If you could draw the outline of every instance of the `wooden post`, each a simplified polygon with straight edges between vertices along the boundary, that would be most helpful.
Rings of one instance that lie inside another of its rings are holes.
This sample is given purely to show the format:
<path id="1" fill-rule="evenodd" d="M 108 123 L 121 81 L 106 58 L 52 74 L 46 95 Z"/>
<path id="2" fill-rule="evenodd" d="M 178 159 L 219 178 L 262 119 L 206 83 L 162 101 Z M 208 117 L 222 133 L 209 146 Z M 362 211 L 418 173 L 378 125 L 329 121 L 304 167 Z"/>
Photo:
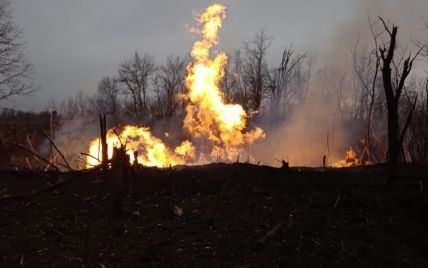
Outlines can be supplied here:
<path id="1" fill-rule="evenodd" d="M 111 160 L 111 169 L 109 173 L 111 177 L 113 187 L 111 190 L 112 194 L 111 217 L 115 218 L 120 216 L 122 209 L 123 201 L 127 194 L 130 193 L 129 175 L 128 173 L 131 169 L 129 156 L 126 153 L 125 147 L 118 148 L 114 147 L 113 150 L 113 154 Z"/>
<path id="2" fill-rule="evenodd" d="M 57 117 L 57 112 L 54 110 L 52 110 L 50 116 L 50 137 L 53 142 L 55 141 L 56 135 Z M 54 150 L 53 145 L 51 142 L 50 145 L 49 159 L 52 160 L 54 159 Z"/>
<path id="3" fill-rule="evenodd" d="M 104 170 L 107 170 L 108 166 L 108 154 L 107 135 L 106 120 L 106 116 L 104 115 L 100 115 L 100 135 L 101 145 L 102 155 L 101 160 L 102 158 L 102 163 L 101 163 Z"/>

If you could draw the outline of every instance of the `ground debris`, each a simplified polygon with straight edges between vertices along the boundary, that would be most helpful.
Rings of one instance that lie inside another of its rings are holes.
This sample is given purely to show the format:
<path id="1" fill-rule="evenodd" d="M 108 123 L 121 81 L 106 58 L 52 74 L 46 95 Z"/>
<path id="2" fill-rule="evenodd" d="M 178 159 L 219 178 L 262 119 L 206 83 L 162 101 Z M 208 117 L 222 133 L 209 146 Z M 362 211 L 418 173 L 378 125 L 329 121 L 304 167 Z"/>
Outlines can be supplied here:
<path id="1" fill-rule="evenodd" d="M 428 247 L 426 206 L 417 180 L 402 187 L 383 188 L 383 176 L 374 169 L 369 172 L 318 170 L 301 168 L 298 172 L 291 167 L 291 172 L 284 172 L 280 169 L 242 163 L 188 167 L 175 171 L 173 175 L 162 169 L 143 169 L 135 181 L 136 196 L 124 195 L 122 214 L 112 220 L 108 207 L 112 197 L 113 177 L 100 182 L 98 173 L 81 174 L 77 180 L 73 172 L 60 174 L 66 182 L 56 186 L 58 194 L 46 190 L 34 195 L 0 200 L 0 227 L 0 267 L 26 266 L 133 267 L 137 266 L 184 267 L 224 266 L 233 267 L 306 267 L 403 266 L 426 267 Z M 58 177 L 30 174 L 23 177 L 10 172 L 0 175 L 0 187 L 13 196 L 46 187 L 46 181 L 55 186 Z M 170 186 L 174 175 L 174 188 Z"/>

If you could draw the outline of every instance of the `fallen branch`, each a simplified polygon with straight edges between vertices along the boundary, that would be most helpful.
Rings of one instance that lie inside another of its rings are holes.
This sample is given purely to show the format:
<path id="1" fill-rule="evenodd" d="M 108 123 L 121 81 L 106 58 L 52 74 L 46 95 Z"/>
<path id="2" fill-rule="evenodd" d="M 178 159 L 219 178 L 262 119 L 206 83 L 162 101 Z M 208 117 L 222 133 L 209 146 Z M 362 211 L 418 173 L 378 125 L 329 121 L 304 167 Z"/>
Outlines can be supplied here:
<path id="1" fill-rule="evenodd" d="M 53 146 L 60 156 L 65 163 L 67 167 L 70 171 L 74 171 L 73 170 L 67 161 L 65 157 L 61 151 L 59 149 L 51 138 L 51 136 L 50 138 L 44 130 L 43 132 L 44 136 L 48 139 L 52 146 Z"/>
<path id="2" fill-rule="evenodd" d="M 50 184 L 46 187 L 36 190 L 28 191 L 30 192 L 14 195 L 7 195 L 0 198 L 0 200 L 13 199 L 17 199 L 27 197 L 35 196 L 42 193 L 43 192 L 49 190 L 54 189 L 64 184 L 72 181 L 75 179 L 85 177 L 81 175 L 84 175 L 89 174 L 96 171 L 100 170 L 102 168 L 100 165 L 93 168 L 85 170 L 80 171 L 75 174 L 75 176 L 69 178 L 54 184 Z M 48 174 L 44 174 L 41 172 L 40 173 L 36 173 L 44 176 L 49 176 Z M 29 170 L 31 171 L 29 172 L 35 172 L 33 171 Z"/>
<path id="3" fill-rule="evenodd" d="M 100 163 L 103 162 L 98 158 L 96 157 L 86 153 L 81 152 L 82 155 L 90 157 L 96 160 Z"/>
<path id="4" fill-rule="evenodd" d="M 334 208 L 336 208 L 341 198 L 341 196 L 338 196 L 334 205 Z"/>
<path id="5" fill-rule="evenodd" d="M 257 243 L 259 246 L 263 246 L 264 245 L 270 240 L 284 227 L 284 223 L 282 222 L 281 222 L 277 224 L 268 232 L 261 238 L 259 239 Z"/>
<path id="6" fill-rule="evenodd" d="M 287 229 L 285 230 L 290 230 L 293 226 L 295 224 L 294 221 L 294 217 L 291 213 L 288 217 L 287 224 L 285 227 L 285 222 L 282 222 L 284 221 L 278 223 L 271 229 L 262 237 L 257 241 L 257 247 L 260 248 L 264 247 L 269 241 L 281 232 L 284 227 Z"/>
<path id="7" fill-rule="evenodd" d="M 32 150 L 22 145 L 17 143 L 14 143 L 12 144 L 20 148 L 25 150 L 37 158 L 49 165 L 56 169 L 58 172 L 59 170 L 59 168 L 55 165 L 53 164 L 49 161 L 40 156 Z"/>

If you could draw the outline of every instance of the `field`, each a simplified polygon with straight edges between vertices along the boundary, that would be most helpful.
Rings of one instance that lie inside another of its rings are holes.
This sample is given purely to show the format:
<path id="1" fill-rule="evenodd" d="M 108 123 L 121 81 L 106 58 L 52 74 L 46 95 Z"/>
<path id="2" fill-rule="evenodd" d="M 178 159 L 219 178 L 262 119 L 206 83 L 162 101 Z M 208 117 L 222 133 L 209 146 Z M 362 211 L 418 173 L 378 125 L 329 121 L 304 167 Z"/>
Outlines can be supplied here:
<path id="1" fill-rule="evenodd" d="M 215 163 L 210 165 L 161 169 L 142 169 L 131 187 L 132 196 L 118 197 L 123 185 L 114 174 L 103 174 L 97 170 L 62 173 L 41 173 L 18 171 L 2 172 L 0 182 L 0 267 L 26 266 L 31 267 L 61 266 L 66 267 L 367 267 L 428 267 L 428 201 L 423 182 L 426 171 L 422 167 L 406 166 L 401 167 L 400 181 L 389 187 L 385 187 L 384 167 L 380 166 L 341 169 L 277 168 L 240 163 L 232 164 Z"/>

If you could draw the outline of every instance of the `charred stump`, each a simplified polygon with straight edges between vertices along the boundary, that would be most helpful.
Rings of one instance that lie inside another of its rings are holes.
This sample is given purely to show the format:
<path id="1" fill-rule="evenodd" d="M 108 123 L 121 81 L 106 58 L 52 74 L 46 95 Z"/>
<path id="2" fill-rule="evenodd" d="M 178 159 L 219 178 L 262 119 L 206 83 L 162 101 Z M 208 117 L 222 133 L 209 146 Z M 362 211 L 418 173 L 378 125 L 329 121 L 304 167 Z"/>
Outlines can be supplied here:
<path id="1" fill-rule="evenodd" d="M 102 160 L 101 165 L 104 171 L 108 169 L 108 156 L 107 133 L 106 120 L 106 116 L 104 115 L 100 115 L 100 137 L 102 152 Z"/>
<path id="2" fill-rule="evenodd" d="M 112 197 L 111 216 L 116 217 L 120 216 L 122 210 L 123 200 L 129 192 L 128 186 L 129 176 L 128 172 L 131 168 L 130 163 L 130 159 L 126 152 L 124 146 L 119 148 L 113 148 L 113 153 L 111 161 L 111 169 L 109 173 L 112 181 Z"/>

